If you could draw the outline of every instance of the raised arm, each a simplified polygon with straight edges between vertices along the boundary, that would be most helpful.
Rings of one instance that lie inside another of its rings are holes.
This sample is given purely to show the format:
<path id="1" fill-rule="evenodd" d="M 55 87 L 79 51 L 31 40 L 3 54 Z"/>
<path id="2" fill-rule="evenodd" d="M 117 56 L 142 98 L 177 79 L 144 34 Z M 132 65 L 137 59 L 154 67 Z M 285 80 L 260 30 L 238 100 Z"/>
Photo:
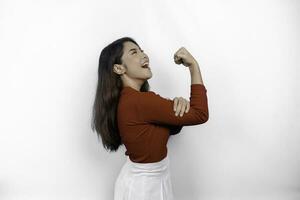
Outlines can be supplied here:
<path id="1" fill-rule="evenodd" d="M 197 62 L 191 54 L 182 46 L 174 55 L 174 60 L 176 64 L 182 64 L 189 68 L 191 76 L 190 101 L 190 108 L 189 112 L 183 114 L 183 116 L 177 115 L 179 116 L 174 115 L 173 106 L 173 101 L 162 97 L 154 92 L 143 92 L 138 96 L 138 100 L 136 103 L 136 107 L 139 114 L 139 118 L 144 122 L 167 125 L 187 126 L 191 125 L 195 125 L 204 123 L 208 121 L 209 115 L 207 97 L 207 91 L 203 83 L 199 66 Z"/>

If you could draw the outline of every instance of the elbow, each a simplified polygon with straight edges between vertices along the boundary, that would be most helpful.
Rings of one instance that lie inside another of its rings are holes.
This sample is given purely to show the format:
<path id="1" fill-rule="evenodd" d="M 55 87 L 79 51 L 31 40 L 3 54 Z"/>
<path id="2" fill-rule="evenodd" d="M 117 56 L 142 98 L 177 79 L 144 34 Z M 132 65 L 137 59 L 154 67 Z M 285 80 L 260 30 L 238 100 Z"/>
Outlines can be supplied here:
<path id="1" fill-rule="evenodd" d="M 209 113 L 207 113 L 206 116 L 204 123 L 208 121 L 209 119 Z"/>
<path id="2" fill-rule="evenodd" d="M 201 124 L 206 123 L 208 121 L 209 117 L 209 112 L 207 111 L 202 111 L 204 110 L 200 111 L 199 116 L 199 122 L 197 123 Z"/>

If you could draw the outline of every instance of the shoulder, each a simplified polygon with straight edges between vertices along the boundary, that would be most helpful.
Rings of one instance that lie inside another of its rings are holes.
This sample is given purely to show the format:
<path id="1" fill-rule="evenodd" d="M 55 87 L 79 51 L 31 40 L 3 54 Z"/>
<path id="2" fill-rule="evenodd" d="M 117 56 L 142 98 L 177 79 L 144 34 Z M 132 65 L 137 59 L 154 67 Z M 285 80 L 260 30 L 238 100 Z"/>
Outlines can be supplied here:
<path id="1" fill-rule="evenodd" d="M 163 106 L 162 105 L 170 104 L 174 101 L 170 99 L 165 97 L 162 95 L 153 91 L 148 91 L 146 92 L 140 92 L 137 99 L 136 97 L 136 100 L 139 101 L 135 103 L 138 105 L 146 106 L 149 105 L 155 105 L 155 106 L 159 105 Z"/>
<path id="2" fill-rule="evenodd" d="M 139 95 L 141 97 L 145 96 L 149 97 L 153 96 L 154 97 L 163 97 L 161 95 L 153 91 L 147 91 L 145 92 L 140 92 Z"/>
<path id="3" fill-rule="evenodd" d="M 148 91 L 146 92 L 141 92 L 138 94 L 138 98 L 136 98 L 140 101 L 145 100 L 153 101 L 158 100 L 166 100 L 168 99 L 159 94 L 153 91 Z"/>

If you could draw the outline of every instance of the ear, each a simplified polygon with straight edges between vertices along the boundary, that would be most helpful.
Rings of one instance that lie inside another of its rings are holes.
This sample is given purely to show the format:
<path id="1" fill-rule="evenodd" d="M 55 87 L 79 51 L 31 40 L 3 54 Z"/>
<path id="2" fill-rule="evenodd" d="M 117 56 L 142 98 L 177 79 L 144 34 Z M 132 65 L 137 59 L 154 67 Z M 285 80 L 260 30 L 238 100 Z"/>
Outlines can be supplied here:
<path id="1" fill-rule="evenodd" d="M 114 72 L 118 74 L 119 74 L 121 69 L 121 65 L 119 64 L 114 64 L 113 69 Z"/>

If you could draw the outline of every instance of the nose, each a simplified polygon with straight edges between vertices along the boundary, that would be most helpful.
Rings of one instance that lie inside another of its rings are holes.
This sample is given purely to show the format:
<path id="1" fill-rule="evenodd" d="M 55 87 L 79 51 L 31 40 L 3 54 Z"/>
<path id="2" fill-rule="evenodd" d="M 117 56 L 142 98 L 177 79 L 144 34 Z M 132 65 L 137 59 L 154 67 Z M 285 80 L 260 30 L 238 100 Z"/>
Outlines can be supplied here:
<path id="1" fill-rule="evenodd" d="M 148 60 L 149 62 L 149 59 L 146 53 L 143 52 L 143 56 L 144 54 L 143 58 L 144 60 Z"/>

